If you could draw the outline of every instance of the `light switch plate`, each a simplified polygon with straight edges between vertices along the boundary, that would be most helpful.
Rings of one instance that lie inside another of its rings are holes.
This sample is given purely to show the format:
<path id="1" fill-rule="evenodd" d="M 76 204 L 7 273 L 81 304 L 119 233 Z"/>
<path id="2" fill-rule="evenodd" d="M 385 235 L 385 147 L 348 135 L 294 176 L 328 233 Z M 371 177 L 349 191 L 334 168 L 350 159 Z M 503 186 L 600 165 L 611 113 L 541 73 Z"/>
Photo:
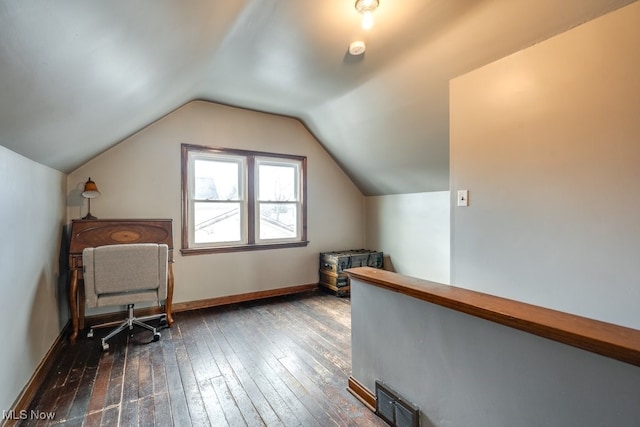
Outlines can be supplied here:
<path id="1" fill-rule="evenodd" d="M 457 206 L 460 206 L 464 207 L 469 206 L 469 191 L 467 190 L 458 190 L 457 195 Z"/>

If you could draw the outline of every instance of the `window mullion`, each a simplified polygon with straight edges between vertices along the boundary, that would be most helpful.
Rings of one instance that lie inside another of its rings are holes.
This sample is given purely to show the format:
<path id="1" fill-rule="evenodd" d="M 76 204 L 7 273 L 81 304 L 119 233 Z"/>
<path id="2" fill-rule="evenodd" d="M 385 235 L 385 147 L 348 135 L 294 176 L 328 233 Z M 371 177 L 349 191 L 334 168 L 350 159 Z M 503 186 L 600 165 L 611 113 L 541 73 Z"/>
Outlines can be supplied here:
<path id="1" fill-rule="evenodd" d="M 256 240 L 256 212 L 257 207 L 256 204 L 257 194 L 255 174 L 256 169 L 255 166 L 255 156 L 247 156 L 247 163 L 247 220 L 248 244 L 255 244 Z"/>

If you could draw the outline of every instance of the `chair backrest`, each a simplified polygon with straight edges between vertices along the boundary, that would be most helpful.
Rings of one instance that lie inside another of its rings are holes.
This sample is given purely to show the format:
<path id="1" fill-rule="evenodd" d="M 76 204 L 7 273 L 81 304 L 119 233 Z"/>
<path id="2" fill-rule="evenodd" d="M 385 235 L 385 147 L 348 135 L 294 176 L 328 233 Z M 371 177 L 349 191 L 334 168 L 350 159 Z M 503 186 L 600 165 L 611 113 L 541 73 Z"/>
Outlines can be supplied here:
<path id="1" fill-rule="evenodd" d="M 124 244 L 103 246 L 83 249 L 83 263 L 85 288 L 88 303 L 91 298 L 98 298 L 102 295 L 152 291 L 157 291 L 160 299 L 166 298 L 168 262 L 168 246 L 164 244 L 145 243 L 143 244 Z"/>

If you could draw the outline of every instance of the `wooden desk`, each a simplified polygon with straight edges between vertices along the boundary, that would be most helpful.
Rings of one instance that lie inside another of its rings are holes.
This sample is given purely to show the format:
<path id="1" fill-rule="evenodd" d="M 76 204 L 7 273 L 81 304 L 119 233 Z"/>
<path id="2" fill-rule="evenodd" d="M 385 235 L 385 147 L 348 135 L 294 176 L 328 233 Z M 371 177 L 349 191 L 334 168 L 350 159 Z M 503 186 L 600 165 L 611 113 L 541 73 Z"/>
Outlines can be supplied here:
<path id="1" fill-rule="evenodd" d="M 85 300 L 83 287 L 77 286 L 82 278 L 82 252 L 85 248 L 119 244 L 150 243 L 167 244 L 169 248 L 168 282 L 167 297 L 165 304 L 168 326 L 173 324 L 171 309 L 174 285 L 172 223 L 172 219 L 159 219 L 153 220 L 141 219 L 115 220 L 72 220 L 69 255 L 70 280 L 69 287 L 69 302 L 72 324 L 71 344 L 76 341 L 79 329 L 84 329 Z"/>

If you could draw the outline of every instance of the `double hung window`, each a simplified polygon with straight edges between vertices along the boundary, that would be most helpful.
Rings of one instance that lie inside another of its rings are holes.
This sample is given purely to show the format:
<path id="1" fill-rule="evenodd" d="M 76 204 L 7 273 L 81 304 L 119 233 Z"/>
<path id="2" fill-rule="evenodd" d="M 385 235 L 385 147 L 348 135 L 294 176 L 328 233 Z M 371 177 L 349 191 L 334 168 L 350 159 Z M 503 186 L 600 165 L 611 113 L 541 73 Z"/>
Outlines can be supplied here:
<path id="1" fill-rule="evenodd" d="M 182 227 L 182 252 L 186 254 L 204 252 L 221 252 L 275 248 L 307 245 L 306 228 L 305 181 L 306 157 L 230 149 L 205 147 L 182 144 L 182 186 L 183 204 Z"/>

